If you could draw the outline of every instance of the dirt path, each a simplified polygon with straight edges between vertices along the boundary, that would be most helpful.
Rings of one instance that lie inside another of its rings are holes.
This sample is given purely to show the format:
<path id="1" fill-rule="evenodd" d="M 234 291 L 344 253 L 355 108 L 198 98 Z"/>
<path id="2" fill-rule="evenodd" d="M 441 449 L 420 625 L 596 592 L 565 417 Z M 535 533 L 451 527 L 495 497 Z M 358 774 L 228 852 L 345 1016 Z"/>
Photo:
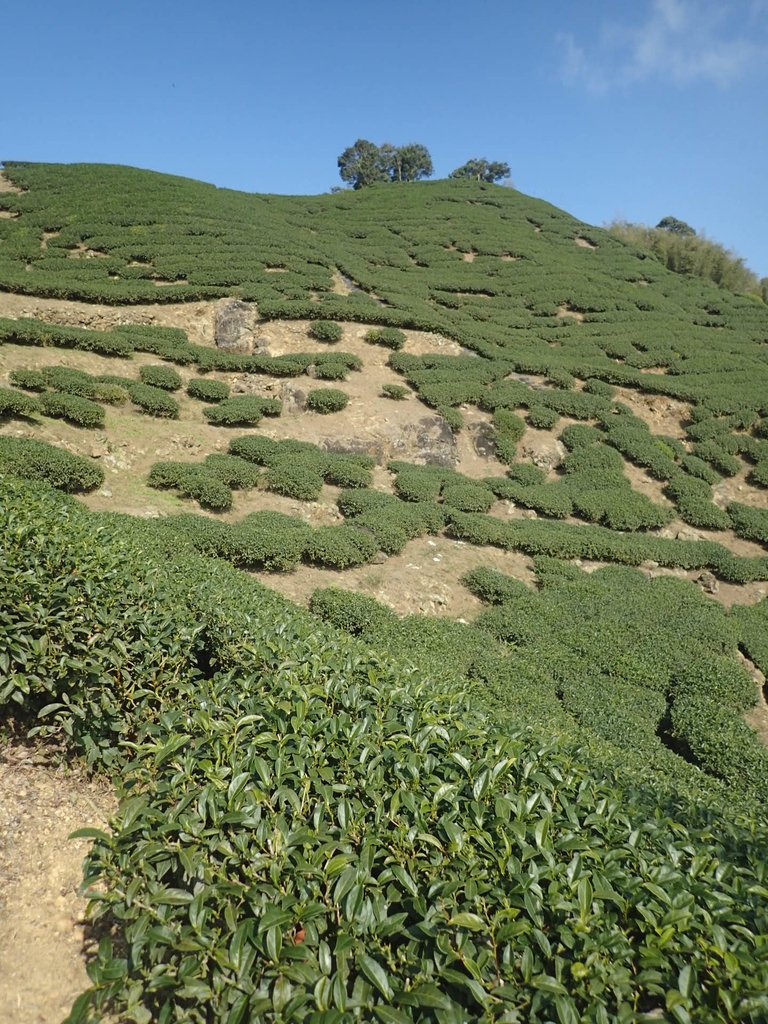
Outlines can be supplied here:
<path id="1" fill-rule="evenodd" d="M 84 933 L 81 924 L 87 901 L 77 893 L 82 879 L 82 862 L 90 843 L 84 840 L 67 840 L 72 831 L 87 826 L 103 827 L 115 806 L 114 796 L 104 782 L 87 778 L 75 770 L 45 766 L 32 749 L 12 745 L 0 751 L 0 957 L 0 1020 L 5 1024 L 59 1024 L 68 1013 L 75 998 L 90 984 L 85 969 Z"/>

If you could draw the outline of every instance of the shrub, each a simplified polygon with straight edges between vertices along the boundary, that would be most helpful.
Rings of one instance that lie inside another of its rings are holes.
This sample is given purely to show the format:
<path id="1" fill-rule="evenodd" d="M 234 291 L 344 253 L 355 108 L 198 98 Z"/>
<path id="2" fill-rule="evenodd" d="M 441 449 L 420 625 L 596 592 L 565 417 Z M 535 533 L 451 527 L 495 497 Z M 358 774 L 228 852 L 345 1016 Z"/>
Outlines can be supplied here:
<path id="1" fill-rule="evenodd" d="M 213 425 L 238 426 L 259 424 L 264 415 L 279 416 L 282 410 L 282 404 L 279 400 L 263 398 L 256 396 L 236 396 L 221 401 L 202 410 L 204 417 Z"/>
<path id="2" fill-rule="evenodd" d="M 734 530 L 738 536 L 763 544 L 768 545 L 768 509 L 753 508 L 737 502 L 733 502 L 728 505 L 727 511 L 733 525 Z"/>
<path id="3" fill-rule="evenodd" d="M 140 368 L 139 372 L 139 376 L 142 383 L 167 391 L 175 391 L 182 387 L 182 380 L 179 374 L 175 370 L 170 367 L 161 365 L 145 365 Z"/>
<path id="4" fill-rule="evenodd" d="M 346 526 L 329 526 L 316 528 L 308 540 L 304 555 L 305 561 L 340 570 L 364 564 L 370 561 L 378 550 L 378 545 L 369 533 L 360 529 Z"/>
<path id="5" fill-rule="evenodd" d="M 522 418 L 507 408 L 500 407 L 493 412 L 493 424 L 495 431 L 495 446 L 497 458 L 501 461 L 510 464 L 515 460 L 517 452 L 517 444 L 525 432 L 526 424 Z"/>
<path id="6" fill-rule="evenodd" d="M 25 418 L 40 411 L 38 401 L 16 390 L 0 387 L 0 418 Z"/>
<path id="7" fill-rule="evenodd" d="M 443 503 L 447 506 L 466 512 L 487 512 L 494 503 L 494 496 L 489 488 L 479 483 L 457 483 L 453 484 L 446 484 L 443 488 L 442 493 Z"/>
<path id="8" fill-rule="evenodd" d="M 335 362 L 331 360 L 316 364 L 314 374 L 317 379 L 324 380 L 344 380 L 348 377 L 349 370 L 348 366 L 342 362 Z"/>
<path id="9" fill-rule="evenodd" d="M 742 467 L 741 461 L 712 439 L 694 444 L 692 452 L 693 456 L 705 461 L 713 466 L 717 472 L 725 476 L 731 477 L 736 475 Z"/>
<path id="10" fill-rule="evenodd" d="M 403 386 L 389 383 L 382 386 L 381 396 L 384 397 L 396 400 L 403 400 L 409 397 L 410 393 L 409 389 Z"/>
<path id="11" fill-rule="evenodd" d="M 126 389 L 120 385 L 107 383 L 97 383 L 95 397 L 97 401 L 106 403 L 112 405 L 121 405 L 125 403 L 129 400 L 129 395 Z"/>
<path id="12" fill-rule="evenodd" d="M 217 380 L 197 377 L 190 379 L 187 385 L 187 392 L 190 397 L 201 401 L 215 403 L 228 398 L 230 394 L 229 386 L 224 383 Z"/>
<path id="13" fill-rule="evenodd" d="M 482 601 L 489 604 L 502 604 L 508 601 L 519 599 L 521 595 L 530 596 L 531 590 L 523 582 L 498 571 L 485 567 L 479 567 L 469 571 L 459 581 Z"/>
<path id="14" fill-rule="evenodd" d="M 140 408 L 143 413 L 160 418 L 178 419 L 179 414 L 179 408 L 178 404 L 171 395 L 161 389 L 142 383 L 128 381 L 125 386 L 133 404 Z"/>
<path id="15" fill-rule="evenodd" d="M 24 389 L 38 392 L 46 390 L 48 386 L 47 381 L 43 372 L 38 370 L 28 369 L 16 369 L 9 372 L 9 380 L 11 384 Z"/>
<path id="16" fill-rule="evenodd" d="M 31 439 L 0 437 L 0 469 L 27 480 L 43 481 L 65 492 L 85 492 L 101 485 L 104 479 L 103 469 L 89 460 L 65 451 L 45 442 Z"/>
<path id="17" fill-rule="evenodd" d="M 721 479 L 720 474 L 715 471 L 706 461 L 694 455 L 685 455 L 681 460 L 681 466 L 689 475 L 699 478 L 711 485 L 717 484 Z"/>
<path id="18" fill-rule="evenodd" d="M 375 328 L 366 332 L 364 339 L 367 343 L 380 345 L 396 351 L 403 348 L 407 340 L 404 332 L 396 328 Z"/>
<path id="19" fill-rule="evenodd" d="M 686 523 L 704 529 L 726 529 L 731 525 L 729 517 L 726 512 L 714 505 L 710 486 L 704 480 L 689 476 L 678 470 L 665 485 L 665 493 L 675 504 L 680 516 Z"/>
<path id="20" fill-rule="evenodd" d="M 292 570 L 302 557 L 312 533 L 311 528 L 303 520 L 272 511 L 261 511 L 249 515 L 231 528 L 225 556 L 237 566 L 247 569 L 261 569 L 274 572 L 282 572 Z"/>
<path id="21" fill-rule="evenodd" d="M 220 453 L 211 453 L 204 458 L 202 467 L 211 473 L 232 489 L 249 489 L 257 486 L 261 477 L 261 473 L 252 463 L 232 455 Z"/>
<path id="22" fill-rule="evenodd" d="M 178 491 L 180 495 L 194 499 L 203 507 L 216 511 L 228 511 L 232 506 L 232 490 L 217 475 L 202 466 L 189 463 L 169 462 L 158 462 L 152 466 L 148 479 L 149 486 L 160 489 L 173 489 Z"/>
<path id="23" fill-rule="evenodd" d="M 310 325 L 308 333 L 313 339 L 326 343 L 333 344 L 340 341 L 343 333 L 340 325 L 334 321 L 322 320 L 317 320 Z"/>
<path id="24" fill-rule="evenodd" d="M 371 473 L 365 457 L 358 458 L 353 456 L 330 455 L 324 473 L 325 482 L 332 485 L 345 488 L 359 488 L 368 487 L 371 482 Z"/>
<path id="25" fill-rule="evenodd" d="M 313 591 L 309 606 L 311 612 L 323 621 L 354 636 L 368 634 L 373 630 L 378 630 L 397 621 L 394 613 L 374 599 L 356 593 L 334 588 L 326 588 Z"/>
<path id="26" fill-rule="evenodd" d="M 565 446 L 570 451 L 574 451 L 581 448 L 590 446 L 599 442 L 603 439 L 603 434 L 598 428 L 582 424 L 572 424 L 565 428 L 560 435 L 560 439 Z"/>
<path id="27" fill-rule="evenodd" d="M 280 462 L 269 467 L 266 478 L 266 485 L 269 490 L 282 495 L 299 500 L 308 501 L 315 501 L 319 497 L 324 481 L 323 476 L 312 462 L 298 458 L 290 462 Z"/>
<path id="28" fill-rule="evenodd" d="M 538 429 L 549 430 L 555 427 L 559 419 L 558 413 L 553 409 L 544 406 L 532 405 L 528 409 L 527 418 L 529 424 L 533 427 Z"/>
<path id="29" fill-rule="evenodd" d="M 341 390 L 329 388 L 314 389 L 309 391 L 306 401 L 306 408 L 310 410 L 323 414 L 327 414 L 340 411 L 345 408 L 348 403 L 349 399 L 347 394 Z"/>
<path id="30" fill-rule="evenodd" d="M 42 373 L 48 387 L 56 391 L 65 393 L 88 399 L 95 399 L 98 383 L 86 373 L 66 366 L 45 367 Z"/>
<path id="31" fill-rule="evenodd" d="M 615 388 L 609 384 L 599 379 L 593 378 L 586 380 L 583 387 L 583 391 L 589 394 L 601 397 L 610 400 L 612 399 L 615 393 Z"/>
<path id="32" fill-rule="evenodd" d="M 47 392 L 41 395 L 39 401 L 39 406 L 44 415 L 54 418 L 62 419 L 74 425 L 87 428 L 104 427 L 105 417 L 104 409 L 99 405 L 75 394 Z"/>

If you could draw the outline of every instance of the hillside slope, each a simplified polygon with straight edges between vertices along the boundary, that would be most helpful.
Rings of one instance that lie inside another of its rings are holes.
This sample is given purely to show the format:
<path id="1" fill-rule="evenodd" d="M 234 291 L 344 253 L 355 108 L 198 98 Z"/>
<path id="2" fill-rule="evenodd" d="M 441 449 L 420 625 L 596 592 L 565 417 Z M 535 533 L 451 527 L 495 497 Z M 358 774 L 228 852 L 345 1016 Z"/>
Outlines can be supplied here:
<path id="1" fill-rule="evenodd" d="M 90 1020 L 109 1006 L 130 1021 L 474 1021 L 765 1020 L 765 867 L 768 766 L 768 309 L 667 270 L 646 255 L 542 202 L 502 188 L 458 181 L 392 185 L 321 197 L 252 196 L 127 167 L 8 164 L 0 178 L 0 558 L 0 711 L 11 735 L 50 738 L 115 778 L 122 801 L 108 833 L 98 833 L 87 876 L 104 884 L 94 904 L 116 936 L 91 961 L 92 988 L 71 1020 Z M 221 299 L 242 298 L 243 332 L 233 349 L 215 343 Z M 302 611 L 253 581 L 307 605 Z"/>

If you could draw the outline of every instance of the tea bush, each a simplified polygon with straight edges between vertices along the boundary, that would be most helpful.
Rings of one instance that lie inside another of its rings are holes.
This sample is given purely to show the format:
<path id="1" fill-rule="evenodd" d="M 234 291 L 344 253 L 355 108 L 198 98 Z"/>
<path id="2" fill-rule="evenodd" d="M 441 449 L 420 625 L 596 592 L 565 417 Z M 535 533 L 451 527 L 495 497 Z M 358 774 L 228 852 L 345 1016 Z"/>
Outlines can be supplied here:
<path id="1" fill-rule="evenodd" d="M 528 410 L 527 416 L 529 425 L 537 429 L 550 430 L 555 427 L 559 419 L 558 413 L 554 410 L 545 406 L 531 405 Z"/>
<path id="2" fill-rule="evenodd" d="M 216 511 L 228 511 L 232 505 L 232 489 L 212 469 L 200 465 L 167 461 L 155 463 L 151 468 L 148 478 L 149 486 L 160 489 L 174 489 L 182 496 L 192 498 L 203 507 Z"/>
<path id="3" fill-rule="evenodd" d="M 319 497 L 324 481 L 323 475 L 310 460 L 297 459 L 290 462 L 283 462 L 270 466 L 266 475 L 266 485 L 268 490 L 297 500 L 308 501 L 316 501 Z"/>
<path id="4" fill-rule="evenodd" d="M 219 402 L 229 397 L 230 393 L 230 389 L 228 385 L 220 381 L 204 378 L 191 378 L 187 385 L 187 392 L 190 397 L 207 402 Z"/>
<path id="5" fill-rule="evenodd" d="M 220 453 L 211 453 L 205 457 L 201 467 L 210 472 L 232 489 L 247 489 L 256 487 L 259 483 L 263 474 L 251 463 L 232 455 Z"/>
<path id="6" fill-rule="evenodd" d="M 319 388 L 308 391 L 306 402 L 306 408 L 311 411 L 326 414 L 340 411 L 347 406 L 349 399 L 348 395 L 341 390 L 329 388 Z"/>
<path id="7" fill-rule="evenodd" d="M 0 437 L 0 470 L 31 481 L 41 481 L 66 492 L 87 492 L 101 485 L 104 479 L 104 471 L 91 460 L 72 454 L 46 442 L 24 438 Z"/>
<path id="8" fill-rule="evenodd" d="M 161 365 L 145 365 L 140 368 L 139 372 L 139 376 L 142 383 L 167 391 L 175 391 L 180 389 L 183 383 L 179 374 L 170 367 Z"/>
<path id="9" fill-rule="evenodd" d="M 768 545 L 768 510 L 749 506 L 736 502 L 731 502 L 727 508 L 727 513 L 733 528 L 737 535 L 744 538 L 761 544 Z"/>
<path id="10" fill-rule="evenodd" d="M 86 373 L 66 366 L 49 366 L 41 371 L 47 387 L 54 390 L 87 399 L 93 399 L 97 396 L 98 382 Z"/>
<path id="11" fill-rule="evenodd" d="M 216 404 L 203 409 L 203 416 L 213 425 L 236 426 L 254 425 L 258 424 L 264 416 L 279 416 L 282 411 L 282 404 L 279 400 L 254 396 L 238 396 L 224 399 Z"/>
<path id="12" fill-rule="evenodd" d="M 341 326 L 336 322 L 324 320 L 317 320 L 310 325 L 308 333 L 313 339 L 323 342 L 333 344 L 341 340 L 343 332 Z"/>
<path id="13" fill-rule="evenodd" d="M 225 556 L 237 566 L 248 569 L 261 569 L 272 572 L 283 572 L 293 570 L 304 554 L 312 531 L 310 527 L 300 519 L 270 511 L 260 511 L 247 516 L 231 528 Z"/>
<path id="14" fill-rule="evenodd" d="M 96 403 L 74 394 L 66 393 L 45 392 L 40 396 L 38 405 L 43 414 L 49 417 L 63 419 L 74 425 L 88 428 L 103 427 L 105 422 L 105 413 L 103 408 Z"/>
<path id="15" fill-rule="evenodd" d="M 403 348 L 406 342 L 406 336 L 403 331 L 396 328 L 375 328 L 366 332 L 364 338 L 366 342 L 386 347 L 391 349 L 397 351 Z"/>
<path id="16" fill-rule="evenodd" d="M 305 559 L 312 563 L 335 569 L 344 569 L 369 562 L 377 552 L 379 546 L 368 532 L 352 526 L 327 526 L 316 528 L 308 539 L 304 554 Z"/>
<path id="17" fill-rule="evenodd" d="M 39 370 L 27 369 L 15 369 L 10 371 L 9 376 L 9 382 L 15 386 L 24 389 L 38 392 L 46 390 L 49 385 L 43 372 Z"/>
<path id="18" fill-rule="evenodd" d="M 41 410 L 38 401 L 14 389 L 0 387 L 0 418 L 28 418 Z"/>
<path id="19" fill-rule="evenodd" d="M 179 407 L 175 399 L 164 390 L 139 382 L 126 381 L 125 386 L 132 403 L 138 407 L 145 414 L 161 418 L 177 419 L 179 415 Z"/>

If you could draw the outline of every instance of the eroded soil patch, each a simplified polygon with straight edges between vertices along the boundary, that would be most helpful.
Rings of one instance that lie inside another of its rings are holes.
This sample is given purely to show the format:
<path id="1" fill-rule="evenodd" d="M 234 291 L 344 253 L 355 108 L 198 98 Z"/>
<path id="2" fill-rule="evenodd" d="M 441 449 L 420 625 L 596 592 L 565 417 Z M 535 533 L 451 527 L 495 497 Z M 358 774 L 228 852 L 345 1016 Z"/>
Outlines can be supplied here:
<path id="1" fill-rule="evenodd" d="M 68 836 L 77 829 L 89 826 L 104 828 L 116 805 L 110 788 L 101 780 L 89 779 L 75 769 L 43 765 L 32 749 L 11 745 L 0 751 L 0 980 L 0 1020 L 5 1024 L 58 1024 L 67 1015 L 75 998 L 90 984 L 85 969 L 85 958 L 88 952 L 82 922 L 87 900 L 78 893 L 82 878 L 82 862 L 90 844 L 87 840 L 68 840 Z"/>

